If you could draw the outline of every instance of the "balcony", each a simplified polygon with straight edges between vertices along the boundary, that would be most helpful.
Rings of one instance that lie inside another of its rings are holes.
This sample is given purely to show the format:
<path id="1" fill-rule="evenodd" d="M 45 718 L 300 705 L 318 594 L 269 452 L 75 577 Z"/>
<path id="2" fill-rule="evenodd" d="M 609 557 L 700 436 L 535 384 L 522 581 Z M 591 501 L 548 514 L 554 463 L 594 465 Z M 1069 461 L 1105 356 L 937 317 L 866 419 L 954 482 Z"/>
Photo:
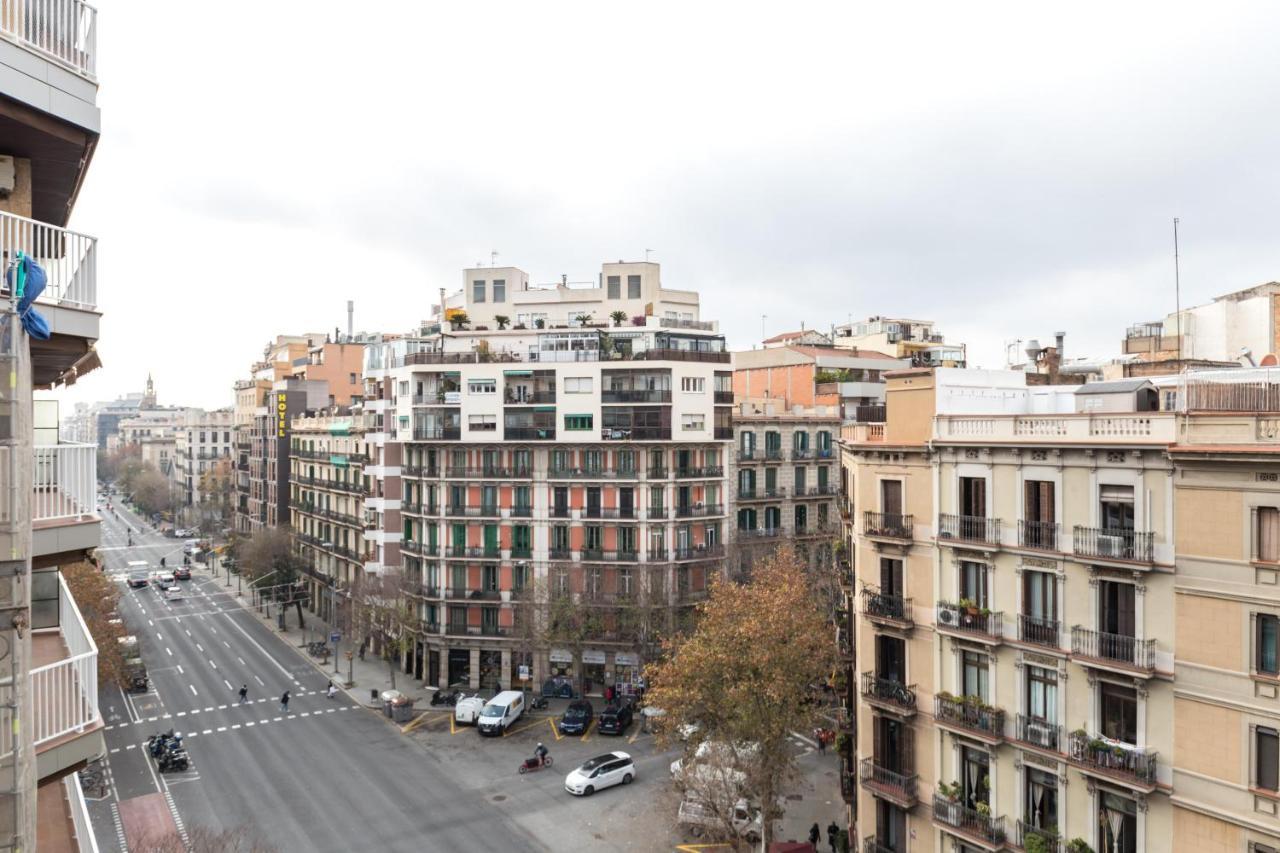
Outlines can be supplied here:
<path id="1" fill-rule="evenodd" d="M 692 518 L 724 515 L 724 506 L 720 504 L 708 504 L 706 505 L 685 505 L 676 507 L 676 518 Z"/>
<path id="2" fill-rule="evenodd" d="M 975 639 L 990 644 L 997 644 L 1003 642 L 1003 613 L 980 608 L 962 600 L 959 604 L 939 601 L 936 607 L 936 629 L 941 633 Z"/>
<path id="3" fill-rule="evenodd" d="M 502 556 L 500 549 L 496 547 L 489 547 L 454 545 L 449 545 L 446 549 L 446 557 L 468 559 L 498 559 Z"/>
<path id="4" fill-rule="evenodd" d="M 506 426 L 503 431 L 504 439 L 508 441 L 550 441 L 556 439 L 556 429 L 552 427 L 514 426 Z"/>
<path id="5" fill-rule="evenodd" d="M 1097 736 L 1093 738 L 1081 729 L 1069 734 L 1068 758 L 1086 774 L 1114 781 L 1119 781 L 1131 787 L 1148 792 L 1154 791 L 1157 784 L 1158 761 L 1157 752 Z"/>
<path id="6" fill-rule="evenodd" d="M 873 795 L 889 801 L 905 809 L 913 808 L 917 802 L 917 787 L 918 775 L 913 773 L 909 774 L 897 772 L 877 764 L 875 758 L 864 758 L 860 764 L 859 775 L 862 786 Z"/>
<path id="7" fill-rule="evenodd" d="M 1003 847 L 1006 841 L 1005 818 L 992 816 L 988 810 L 984 811 L 969 808 L 962 803 L 953 801 L 935 793 L 933 801 L 933 821 L 947 831 L 958 836 L 964 840 L 974 842 L 988 849 L 997 850 Z"/>
<path id="8" fill-rule="evenodd" d="M 993 415 L 937 415 L 934 424 L 934 439 L 945 442 L 996 444 L 1042 443 L 1052 445 L 1076 444 L 1129 446 L 1140 444 L 1163 446 L 1176 443 L 1178 438 L 1175 412 L 1143 412 L 1116 414 Z"/>
<path id="9" fill-rule="evenodd" d="M 713 391 L 713 405 L 734 405 L 734 393 L 731 391 Z"/>
<path id="10" fill-rule="evenodd" d="M 786 487 L 771 487 L 773 488 L 751 489 L 745 489 L 739 490 L 738 495 L 739 501 L 771 500 L 778 500 L 785 499 L 787 492 Z"/>
<path id="11" fill-rule="evenodd" d="M 1001 709 L 987 705 L 974 696 L 957 697 L 947 693 L 938 693 L 935 697 L 935 720 L 940 727 L 959 732 L 989 744 L 998 744 L 1004 740 L 1005 712 Z"/>
<path id="12" fill-rule="evenodd" d="M 636 549 L 624 550 L 593 548 L 583 547 L 581 554 L 581 562 L 637 562 L 639 557 Z"/>
<path id="13" fill-rule="evenodd" d="M 1019 713 L 1016 717 L 1016 724 L 1015 737 L 1020 743 L 1029 745 L 1055 753 L 1061 752 L 1063 742 L 1061 729 L 1060 725 Z"/>
<path id="14" fill-rule="evenodd" d="M 92 549 L 100 544 L 100 522 L 96 507 L 96 445 L 72 443 L 34 446 L 33 487 L 31 513 L 33 533 L 32 554 L 37 557 Z"/>
<path id="15" fill-rule="evenodd" d="M 567 519 L 572 518 L 572 511 L 570 507 L 566 506 L 552 506 L 549 511 L 549 516 L 554 519 Z"/>
<path id="16" fill-rule="evenodd" d="M 791 460 L 796 461 L 808 460 L 814 458 L 814 452 L 812 448 L 804 447 L 806 448 L 792 448 L 790 455 Z"/>
<path id="17" fill-rule="evenodd" d="M 917 712 L 917 699 L 912 686 L 905 685 L 895 680 L 880 677 L 869 671 L 861 674 L 861 697 L 869 704 L 900 717 L 911 717 Z"/>
<path id="18" fill-rule="evenodd" d="M 939 519 L 939 528 L 938 537 L 940 541 L 951 540 L 963 542 L 967 545 L 998 547 L 1001 543 L 1001 519 L 949 514 L 940 514 Z"/>
<path id="19" fill-rule="evenodd" d="M 461 426 L 448 426 L 446 427 L 415 427 L 412 432 L 412 440 L 417 441 L 459 440 L 461 435 Z"/>
<path id="20" fill-rule="evenodd" d="M 601 393 L 601 402 L 605 404 L 644 404 L 648 403 L 661 404 L 671 404 L 671 390 L 619 390 L 603 389 Z"/>
<path id="21" fill-rule="evenodd" d="M 524 467 L 498 466 L 468 467 L 459 467 L 449 466 L 446 470 L 446 477 L 458 479 L 498 479 L 527 478 L 532 475 L 531 469 Z"/>
<path id="22" fill-rule="evenodd" d="M 500 518 L 500 508 L 496 505 L 468 506 L 446 505 L 445 517 L 466 518 Z"/>
<path id="23" fill-rule="evenodd" d="M 634 471 L 622 472 L 611 469 L 587 468 L 573 468 L 553 467 L 548 470 L 547 479 L 593 480 L 634 479 L 636 475 Z"/>
<path id="24" fill-rule="evenodd" d="M 1017 830 L 1016 844 L 1024 850 L 1028 849 L 1028 844 L 1037 845 L 1046 853 L 1062 853 L 1062 838 L 1057 832 L 1051 829 L 1036 827 L 1018 820 L 1016 824 Z M 1028 841 L 1032 837 L 1038 838 L 1038 842 Z"/>
<path id="25" fill-rule="evenodd" d="M 98 706 L 98 650 L 64 580 L 59 573 L 58 624 L 56 629 L 37 629 L 31 633 L 31 668 L 29 675 L 33 730 L 32 737 L 37 755 L 38 777 L 42 779 L 104 753 L 103 723 Z M 16 723 L 9 720 L 0 730 L 0 755 L 13 752 Z"/>
<path id="26" fill-rule="evenodd" d="M 1142 532 L 1124 529 L 1075 526 L 1073 536 L 1073 550 L 1076 556 L 1097 559 L 1144 563 L 1151 563 L 1153 559 L 1153 534 L 1149 532 Z"/>
<path id="27" fill-rule="evenodd" d="M 21 2 L 0 4 L 0 34 L 57 63 L 87 80 L 96 81 L 96 8 L 80 0 L 25 0 Z"/>
<path id="28" fill-rule="evenodd" d="M 1055 522 L 1048 522 L 1020 520 L 1018 544 L 1023 548 L 1058 552 L 1060 539 L 1059 532 L 1059 525 Z"/>
<path id="29" fill-rule="evenodd" d="M 864 511 L 863 528 L 863 535 L 874 538 L 880 538 L 909 541 L 913 538 L 913 516 L 909 514 L 891 514 L 868 511 Z"/>
<path id="30" fill-rule="evenodd" d="M 675 475 L 677 479 L 700 479 L 721 478 L 724 474 L 724 470 L 723 466 L 716 465 L 714 466 L 698 466 L 679 468 L 675 469 Z"/>
<path id="31" fill-rule="evenodd" d="M 884 594 L 865 588 L 862 592 L 863 600 L 863 614 L 872 622 L 893 628 L 908 629 L 913 627 L 912 599 L 894 595 Z"/>
<path id="32" fill-rule="evenodd" d="M 864 837 L 862 847 L 862 853 L 903 853 L 902 849 L 880 841 L 873 835 Z"/>
<path id="33" fill-rule="evenodd" d="M 781 527 L 771 528 L 737 529 L 735 535 L 740 539 L 773 539 L 783 536 L 785 532 Z"/>
<path id="34" fill-rule="evenodd" d="M 784 461 L 785 457 L 784 451 L 779 447 L 766 447 L 763 451 L 757 458 L 761 459 L 766 462 L 780 462 Z"/>
<path id="35" fill-rule="evenodd" d="M 1071 630 L 1072 656 L 1085 663 L 1106 668 L 1118 668 L 1127 674 L 1153 674 L 1155 667 L 1155 640 L 1139 640 L 1134 637 L 1091 630 L 1074 625 Z"/>
<path id="36" fill-rule="evenodd" d="M 504 405 L 512 406 L 525 405 L 554 405 L 557 401 L 557 395 L 555 390 L 539 390 L 520 394 L 514 393 L 512 388 L 507 388 L 504 395 Z"/>
<path id="37" fill-rule="evenodd" d="M 675 548 L 673 552 L 673 559 L 677 561 L 689 561 L 720 558 L 724 556 L 724 545 L 705 545 L 687 548 Z"/>
<path id="38" fill-rule="evenodd" d="M 667 479 L 669 473 L 668 469 L 662 466 L 652 466 L 647 469 L 647 479 Z"/>
<path id="39" fill-rule="evenodd" d="M 1061 625 L 1058 621 L 1043 619 L 1019 613 L 1018 620 L 1018 637 L 1021 642 L 1030 643 L 1051 648 L 1059 648 L 1061 630 Z"/>
<path id="40" fill-rule="evenodd" d="M 531 518 L 533 514 L 533 510 L 532 506 L 524 505 L 526 506 L 514 506 L 509 509 L 509 516 L 512 518 Z"/>

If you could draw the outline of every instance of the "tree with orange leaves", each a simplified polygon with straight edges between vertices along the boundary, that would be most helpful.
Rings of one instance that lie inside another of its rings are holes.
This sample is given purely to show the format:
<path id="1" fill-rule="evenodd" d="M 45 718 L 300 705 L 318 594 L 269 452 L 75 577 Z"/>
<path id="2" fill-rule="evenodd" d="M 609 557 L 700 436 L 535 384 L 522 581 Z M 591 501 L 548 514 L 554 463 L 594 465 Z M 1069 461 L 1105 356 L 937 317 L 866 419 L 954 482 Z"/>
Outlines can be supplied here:
<path id="1" fill-rule="evenodd" d="M 651 686 L 645 701 L 666 712 L 654 720 L 662 743 L 695 725 L 691 748 L 704 741 L 736 745 L 756 744 L 755 748 L 737 749 L 739 769 L 745 777 L 744 789 L 763 810 L 763 842 L 766 850 L 772 837 L 772 822 L 781 817 L 780 801 L 785 783 L 794 776 L 794 757 L 788 743 L 792 730 L 807 731 L 817 714 L 818 704 L 803 701 L 811 696 L 811 685 L 826 680 L 836 663 L 834 632 L 822 611 L 804 566 L 785 545 L 754 568 L 747 583 L 715 579 L 708 599 L 699 606 L 694 632 L 667 640 L 664 660 L 646 670 Z"/>

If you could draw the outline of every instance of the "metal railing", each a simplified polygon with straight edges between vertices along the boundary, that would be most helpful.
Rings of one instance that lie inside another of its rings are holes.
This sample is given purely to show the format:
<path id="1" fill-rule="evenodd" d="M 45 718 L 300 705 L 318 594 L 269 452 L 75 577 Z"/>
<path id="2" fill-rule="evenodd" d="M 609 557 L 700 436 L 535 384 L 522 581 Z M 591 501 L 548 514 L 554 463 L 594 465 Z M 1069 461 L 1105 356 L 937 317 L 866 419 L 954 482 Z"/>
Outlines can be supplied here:
<path id="1" fill-rule="evenodd" d="M 1003 613 L 965 606 L 955 603 L 939 601 L 936 607 L 936 624 L 939 629 L 962 632 L 995 639 L 1003 639 Z"/>
<path id="2" fill-rule="evenodd" d="M 1144 785 L 1154 785 L 1157 777 L 1157 752 L 1091 736 L 1081 732 L 1072 732 L 1069 736 L 1069 756 L 1075 762 L 1099 770 L 1125 777 Z"/>
<path id="3" fill-rule="evenodd" d="M 1076 525 L 1073 531 L 1073 549 L 1075 554 L 1079 556 L 1152 562 L 1153 556 L 1153 533 L 1114 528 L 1095 528 Z"/>
<path id="4" fill-rule="evenodd" d="M 917 705 L 917 699 L 912 686 L 905 685 L 898 681 L 879 677 L 874 672 L 868 671 L 861 674 L 861 694 L 865 699 L 874 700 L 893 705 L 903 710 L 915 711 Z"/>
<path id="5" fill-rule="evenodd" d="M 1141 669 L 1155 669 L 1155 640 L 1142 640 L 1129 636 L 1091 630 L 1077 625 L 1071 628 L 1072 654 L 1096 659 L 1114 661 Z"/>
<path id="6" fill-rule="evenodd" d="M 912 622 L 912 599 L 881 593 L 866 588 L 862 592 L 863 600 L 863 613 L 870 617 L 896 620 L 902 622 Z"/>
<path id="7" fill-rule="evenodd" d="M 617 389 L 602 389 L 601 394 L 601 402 L 607 404 L 663 403 L 671 403 L 671 390 L 651 390 L 645 389 L 633 390 Z"/>
<path id="8" fill-rule="evenodd" d="M 1026 548 L 1054 551 L 1058 550 L 1059 532 L 1059 525 L 1055 522 L 1048 522 L 1019 520 L 1019 546 Z"/>
<path id="9" fill-rule="evenodd" d="M 1018 620 L 1020 641 L 1058 648 L 1060 640 L 1060 623 L 1055 620 L 1048 620 L 1019 613 Z"/>
<path id="10" fill-rule="evenodd" d="M 717 516 L 724 514 L 724 506 L 721 504 L 709 504 L 705 505 L 698 505 L 676 506 L 676 518 L 687 518 Z"/>
<path id="11" fill-rule="evenodd" d="M 724 556 L 724 546 L 719 544 L 682 548 L 676 547 L 673 552 L 673 559 L 679 561 L 719 558 Z"/>
<path id="12" fill-rule="evenodd" d="M 68 657 L 60 661 L 33 669 L 29 673 L 33 713 L 33 742 L 37 746 L 73 732 L 80 732 L 100 719 L 98 704 L 98 650 L 63 577 L 59 573 L 59 632 L 68 652 Z"/>
<path id="13" fill-rule="evenodd" d="M 860 423 L 884 423 L 886 419 L 886 406 L 882 405 L 859 405 L 855 407 L 855 412 L 854 421 Z"/>
<path id="14" fill-rule="evenodd" d="M 992 845 L 1002 845 L 1006 839 L 1005 820 L 1003 816 L 997 817 L 968 807 L 961 803 L 950 800 L 936 793 L 933 800 L 933 816 L 936 821 L 961 832 L 983 840 Z"/>
<path id="15" fill-rule="evenodd" d="M 1027 849 L 1029 836 L 1039 838 L 1039 847 L 1047 853 L 1062 853 L 1062 838 L 1055 830 L 1036 827 L 1018 820 L 1016 824 L 1017 837 L 1016 842 L 1020 848 Z"/>
<path id="16" fill-rule="evenodd" d="M 44 268 L 47 278 L 46 288 L 37 299 L 37 303 L 63 304 L 90 310 L 97 310 L 96 281 L 96 238 L 9 213 L 0 212 L 0 289 L 8 290 L 7 279 L 2 275 L 20 251 Z M 0 3 L 0 17 L 8 7 L 8 3 Z M 40 3 L 42 0 L 23 0 L 28 3 Z"/>
<path id="17" fill-rule="evenodd" d="M 774 488 L 744 489 L 739 491 L 738 496 L 739 500 L 760 500 L 785 499 L 787 491 L 785 487 L 776 487 Z"/>
<path id="18" fill-rule="evenodd" d="M 950 724 L 995 737 L 1004 737 L 1005 714 L 1003 710 L 982 704 L 974 697 L 960 697 L 935 695 L 935 717 Z"/>
<path id="19" fill-rule="evenodd" d="M 1062 742 L 1060 725 L 1019 713 L 1016 717 L 1016 740 L 1055 752 L 1061 751 Z"/>
<path id="20" fill-rule="evenodd" d="M 913 516 L 909 514 L 894 514 L 864 511 L 864 520 L 863 531 L 864 535 L 906 539 L 912 538 L 913 532 Z"/>
<path id="21" fill-rule="evenodd" d="M 96 514 L 96 445 L 86 444 L 55 444 L 34 446 L 33 496 L 31 511 L 32 522 L 79 518 Z"/>
<path id="22" fill-rule="evenodd" d="M 996 545 L 1001 543 L 1001 519 L 948 514 L 939 514 L 939 538 L 952 539 Z"/>
<path id="23" fill-rule="evenodd" d="M 874 758 L 864 758 L 861 763 L 859 775 L 861 783 L 872 790 L 895 796 L 904 801 L 914 801 L 917 797 L 917 789 L 918 775 L 901 773 L 876 764 Z"/>
<path id="24" fill-rule="evenodd" d="M 890 845 L 877 839 L 875 835 L 870 835 L 863 838 L 862 853 L 904 853 L 901 849 Z"/>
<path id="25" fill-rule="evenodd" d="M 724 470 L 723 466 L 700 466 L 684 468 L 676 468 L 675 475 L 677 479 L 717 478 L 724 476 Z"/>
<path id="26" fill-rule="evenodd" d="M 96 80 L 96 9 L 81 0 L 5 0 L 0 6 L 0 34 L 16 41 L 54 60 L 87 79 Z"/>

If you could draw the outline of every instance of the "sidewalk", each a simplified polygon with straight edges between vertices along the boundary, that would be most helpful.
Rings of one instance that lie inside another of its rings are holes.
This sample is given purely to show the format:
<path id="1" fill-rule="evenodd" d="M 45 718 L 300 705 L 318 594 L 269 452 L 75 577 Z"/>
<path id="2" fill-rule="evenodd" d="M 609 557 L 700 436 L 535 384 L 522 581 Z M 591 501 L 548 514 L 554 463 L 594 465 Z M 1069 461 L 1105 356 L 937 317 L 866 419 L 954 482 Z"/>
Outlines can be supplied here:
<path id="1" fill-rule="evenodd" d="M 330 654 L 327 666 L 307 653 L 306 646 L 311 641 L 329 640 L 330 626 L 303 608 L 306 628 L 298 629 L 297 607 L 290 607 L 286 614 L 284 632 L 278 629 L 278 605 L 273 603 L 260 611 L 254 608 L 246 591 L 236 595 L 236 579 L 233 574 L 228 588 L 225 572 L 214 577 L 204 563 L 192 563 L 193 572 L 211 578 L 221 590 L 230 594 L 247 612 L 251 613 L 296 650 L 300 659 L 311 663 L 320 675 L 333 681 L 336 686 L 347 691 L 354 700 L 367 707 L 381 709 L 381 701 L 372 697 L 371 690 L 381 693 L 392 688 L 387 661 L 369 654 L 363 662 L 357 654 L 349 664 L 345 654 L 350 647 L 345 636 L 340 642 L 336 660 L 339 671 L 334 673 L 335 657 Z M 415 700 L 415 709 L 430 708 L 430 696 L 434 691 L 397 669 L 394 688 Z M 352 678 L 351 685 L 347 684 L 349 670 Z"/>

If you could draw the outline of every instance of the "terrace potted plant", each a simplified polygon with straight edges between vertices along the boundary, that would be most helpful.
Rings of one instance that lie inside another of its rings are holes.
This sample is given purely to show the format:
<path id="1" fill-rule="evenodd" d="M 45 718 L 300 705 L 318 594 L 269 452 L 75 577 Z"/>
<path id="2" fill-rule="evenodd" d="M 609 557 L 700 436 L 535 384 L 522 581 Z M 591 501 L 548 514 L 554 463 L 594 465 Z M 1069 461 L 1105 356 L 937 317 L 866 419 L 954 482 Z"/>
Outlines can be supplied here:
<path id="1" fill-rule="evenodd" d="M 958 782 L 953 782 L 949 784 L 940 782 L 937 787 L 938 792 L 947 802 L 940 805 L 940 817 L 947 823 L 954 826 L 960 824 L 961 806 L 959 800 L 962 789 Z"/>
<path id="2" fill-rule="evenodd" d="M 1086 842 L 1082 838 L 1076 837 L 1067 842 L 1065 849 L 1067 853 L 1094 853 L 1093 848 Z"/>
<path id="3" fill-rule="evenodd" d="M 612 311 L 609 316 L 613 321 L 615 327 L 621 326 L 627 318 L 626 312 L 620 310 Z"/>

